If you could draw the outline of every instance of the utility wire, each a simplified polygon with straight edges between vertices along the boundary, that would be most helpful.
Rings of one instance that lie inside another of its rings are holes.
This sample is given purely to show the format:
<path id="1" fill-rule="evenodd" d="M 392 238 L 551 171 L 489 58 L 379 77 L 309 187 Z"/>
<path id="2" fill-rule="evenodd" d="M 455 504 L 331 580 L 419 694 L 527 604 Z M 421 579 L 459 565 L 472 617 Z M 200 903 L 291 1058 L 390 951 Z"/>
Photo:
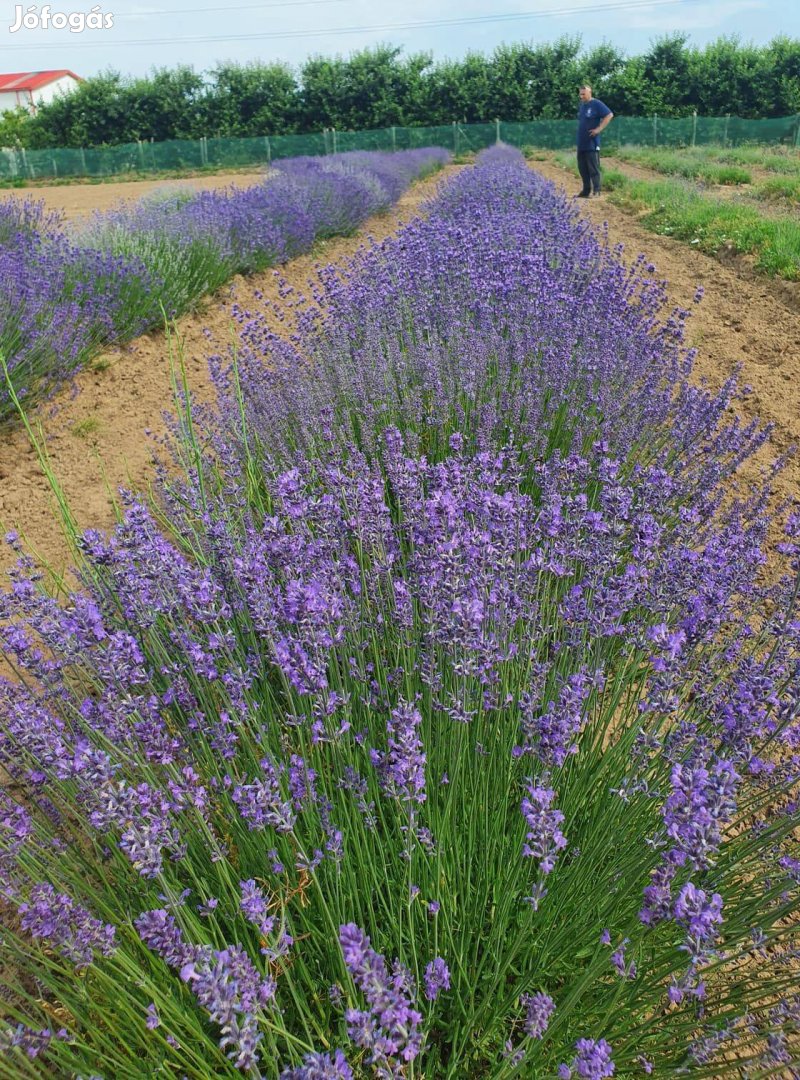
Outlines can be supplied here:
<path id="1" fill-rule="evenodd" d="M 131 12 L 114 13 L 115 25 L 118 20 L 126 18 L 142 18 L 156 16 L 185 15 L 189 14 L 236 11 L 257 10 L 267 10 L 279 8 L 291 8 L 345 3 L 349 0 L 272 0 L 272 2 L 252 4 L 233 4 L 224 6 L 178 9 L 147 9 Z"/>
<path id="2" fill-rule="evenodd" d="M 484 25 L 503 22 L 529 20 L 541 18 L 591 14 L 613 11 L 631 11 L 693 3 L 698 0 L 621 0 L 621 2 L 598 3 L 588 6 L 549 9 L 540 11 L 416 21 L 392 24 L 380 24 L 314 29 L 291 30 L 230 35 L 217 35 L 186 37 L 131 39 L 119 41 L 96 38 L 92 41 L 70 41 L 69 49 L 172 45 L 263 40 L 281 40 L 314 37 L 324 37 L 373 32 L 389 32 L 415 29 L 469 25 Z M 3 47 L 5 51 L 16 50 L 58 49 L 64 52 L 65 46 L 63 41 L 51 44 L 17 44 Z M 232 9 L 227 7 L 218 9 L 226 12 Z"/>

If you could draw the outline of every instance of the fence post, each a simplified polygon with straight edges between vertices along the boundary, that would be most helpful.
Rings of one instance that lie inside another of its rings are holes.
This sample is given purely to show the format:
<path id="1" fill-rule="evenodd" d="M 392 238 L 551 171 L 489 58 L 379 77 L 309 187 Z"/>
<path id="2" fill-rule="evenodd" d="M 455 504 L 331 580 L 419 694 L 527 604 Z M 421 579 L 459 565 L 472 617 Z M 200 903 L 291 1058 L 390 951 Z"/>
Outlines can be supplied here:
<path id="1" fill-rule="evenodd" d="M 391 132 L 392 152 L 396 151 L 396 129 L 395 125 L 391 125 Z"/>
<path id="2" fill-rule="evenodd" d="M 333 154 L 335 155 L 337 152 L 337 135 L 335 127 L 331 128 L 332 134 L 332 138 Z"/>
<path id="3" fill-rule="evenodd" d="M 25 170 L 28 174 L 30 179 L 34 179 L 34 174 L 33 167 L 29 163 L 27 157 L 26 149 L 23 146 L 22 151 L 23 162 Z"/>
<path id="4" fill-rule="evenodd" d="M 453 139 L 454 153 L 458 156 L 459 149 L 459 145 L 458 128 L 457 121 L 454 120 L 452 123 L 453 133 Z"/>
<path id="5" fill-rule="evenodd" d="M 57 163 L 55 157 L 51 155 L 51 160 L 53 169 L 54 177 L 57 178 L 58 176 L 58 172 Z"/>
<path id="6" fill-rule="evenodd" d="M 726 114 L 723 145 L 727 147 L 728 143 L 728 132 L 729 126 L 730 114 Z"/>
<path id="7" fill-rule="evenodd" d="M 271 165 L 271 146 L 269 137 L 265 135 L 265 141 L 267 156 L 267 161 L 268 165 Z"/>
<path id="8" fill-rule="evenodd" d="M 696 144 L 697 116 L 697 111 L 695 109 L 693 112 L 692 135 L 691 147 L 695 148 Z"/>
<path id="9" fill-rule="evenodd" d="M 653 143 L 654 147 L 657 146 L 657 114 L 653 114 Z"/>
<path id="10" fill-rule="evenodd" d="M 800 148 L 800 113 L 796 118 L 796 123 L 794 144 L 796 148 Z"/>

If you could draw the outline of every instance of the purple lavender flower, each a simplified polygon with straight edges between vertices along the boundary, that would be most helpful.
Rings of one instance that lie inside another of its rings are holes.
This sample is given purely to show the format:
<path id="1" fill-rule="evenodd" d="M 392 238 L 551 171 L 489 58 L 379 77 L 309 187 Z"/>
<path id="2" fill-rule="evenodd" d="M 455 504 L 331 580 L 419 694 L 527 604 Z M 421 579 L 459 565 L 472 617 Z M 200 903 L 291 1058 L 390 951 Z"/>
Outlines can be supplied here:
<path id="1" fill-rule="evenodd" d="M 303 1065 L 283 1070 L 280 1075 L 280 1080 L 353 1080 L 353 1073 L 342 1050 L 335 1050 L 333 1055 L 312 1053 L 305 1056 Z"/>
<path id="2" fill-rule="evenodd" d="M 109 957 L 115 949 L 115 928 L 98 920 L 66 894 L 57 894 L 50 883 L 40 883 L 31 889 L 29 900 L 18 905 L 21 928 L 36 938 L 43 938 L 79 969 L 91 964 L 96 953 Z"/>
<path id="3" fill-rule="evenodd" d="M 274 1000 L 276 985 L 272 979 L 260 975 L 243 949 L 238 945 L 215 951 L 206 945 L 190 945 L 185 942 L 174 917 L 162 908 L 142 913 L 135 921 L 136 928 L 143 942 L 179 972 L 181 980 L 190 986 L 199 1003 L 221 1030 L 220 1046 L 238 1069 L 247 1071 L 255 1067 L 259 1061 L 257 1049 L 262 1037 L 259 1027 L 259 1015 Z"/>
<path id="4" fill-rule="evenodd" d="M 150 1030 L 155 1030 L 161 1025 L 161 1021 L 155 1003 L 148 1004 L 147 1011 L 146 1027 Z"/>
<path id="5" fill-rule="evenodd" d="M 284 799 L 280 783 L 280 771 L 269 758 L 263 758 L 260 763 L 263 774 L 247 784 L 240 784 L 234 787 L 231 796 L 242 816 L 253 830 L 271 827 L 282 833 L 289 833 L 293 830 L 295 822 L 295 814 L 290 803 Z"/>
<path id="6" fill-rule="evenodd" d="M 711 770 L 703 767 L 692 767 L 676 764 L 673 768 L 671 777 L 672 791 L 664 806 L 664 819 L 669 837 L 676 844 L 676 850 L 686 857 L 695 869 L 705 869 L 710 865 L 721 841 L 721 824 L 729 819 L 735 809 L 735 794 L 738 777 L 731 763 L 724 760 L 716 761 Z"/>
<path id="7" fill-rule="evenodd" d="M 387 724 L 388 750 L 379 760 L 384 782 L 388 791 L 405 803 L 422 803 L 426 800 L 425 783 L 425 772 L 426 756 L 418 732 L 422 719 L 419 709 L 402 701 L 392 712 Z"/>
<path id="8" fill-rule="evenodd" d="M 677 869 L 674 863 L 664 863 L 651 871 L 650 884 L 644 888 L 644 904 L 639 913 L 640 920 L 646 925 L 653 925 L 670 917 L 672 913 L 672 884 Z"/>
<path id="9" fill-rule="evenodd" d="M 14 1049 L 22 1050 L 31 1061 L 46 1051 L 53 1039 L 68 1039 L 68 1031 L 64 1028 L 54 1031 L 49 1028 L 33 1029 L 21 1023 L 14 1028 L 9 1028 L 0 1032 L 0 1052 L 7 1052 Z"/>
<path id="10" fill-rule="evenodd" d="M 268 915 L 268 903 L 262 891 L 254 880 L 240 882 L 241 895 L 240 908 L 249 922 L 256 926 L 263 937 L 267 937 L 272 933 L 275 923 L 275 917 Z"/>
<path id="11" fill-rule="evenodd" d="M 577 1053 L 572 1063 L 572 1067 L 578 1075 L 589 1080 L 601 1080 L 614 1074 L 615 1068 L 612 1058 L 612 1048 L 606 1040 L 580 1039 L 575 1044 Z"/>
<path id="12" fill-rule="evenodd" d="M 704 890 L 698 888 L 690 881 L 683 886 L 675 902 L 674 915 L 677 922 L 687 930 L 686 948 L 695 962 L 709 956 L 710 946 L 717 934 L 717 927 L 723 922 L 722 911 L 723 902 L 721 896 L 715 892 L 709 899 Z"/>
<path id="13" fill-rule="evenodd" d="M 523 1026 L 527 1035 L 532 1038 L 542 1039 L 547 1029 L 552 1015 L 555 1009 L 555 1003 L 550 996 L 542 992 L 531 994 L 524 994 L 521 1001 L 526 1010 L 526 1015 Z"/>
<path id="14" fill-rule="evenodd" d="M 402 970 L 390 975 L 384 957 L 372 949 L 369 937 L 354 924 L 340 926 L 340 941 L 343 957 L 357 987 L 363 992 L 369 1007 L 369 1012 L 352 1009 L 347 1010 L 346 1017 L 350 1037 L 355 1043 L 371 1052 L 370 1062 L 379 1065 L 387 1065 L 393 1059 L 399 1058 L 406 1062 L 414 1060 L 423 1049 L 423 1035 L 419 1028 L 423 1015 L 415 1008 L 410 990 L 412 985 L 410 975 Z"/>
<path id="15" fill-rule="evenodd" d="M 542 874 L 552 873 L 558 853 L 566 847 L 567 841 L 560 829 L 565 817 L 560 810 L 550 808 L 556 793 L 551 789 L 538 786 L 533 780 L 528 780 L 528 795 L 522 799 L 521 809 L 529 828 L 523 848 L 523 856 L 535 859 Z"/>
<path id="16" fill-rule="evenodd" d="M 625 951 L 626 947 L 629 942 L 627 937 L 611 955 L 611 962 L 614 967 L 621 978 L 631 979 L 635 978 L 637 970 L 635 961 L 626 962 Z"/>
<path id="17" fill-rule="evenodd" d="M 424 976 L 426 997 L 430 1001 L 435 1001 L 441 991 L 450 989 L 450 974 L 448 966 L 441 957 L 436 957 L 433 961 L 429 962 L 426 967 Z"/>

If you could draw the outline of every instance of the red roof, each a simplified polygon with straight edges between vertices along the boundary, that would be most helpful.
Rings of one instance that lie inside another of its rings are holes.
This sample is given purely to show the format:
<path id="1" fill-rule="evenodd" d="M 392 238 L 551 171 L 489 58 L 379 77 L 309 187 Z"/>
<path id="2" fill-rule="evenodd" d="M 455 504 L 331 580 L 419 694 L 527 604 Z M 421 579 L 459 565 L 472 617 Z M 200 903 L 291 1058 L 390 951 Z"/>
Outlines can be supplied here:
<path id="1" fill-rule="evenodd" d="M 69 76 L 78 81 L 82 81 L 79 76 L 67 69 L 33 72 L 0 74 L 0 92 L 25 91 L 34 91 L 64 76 Z"/>

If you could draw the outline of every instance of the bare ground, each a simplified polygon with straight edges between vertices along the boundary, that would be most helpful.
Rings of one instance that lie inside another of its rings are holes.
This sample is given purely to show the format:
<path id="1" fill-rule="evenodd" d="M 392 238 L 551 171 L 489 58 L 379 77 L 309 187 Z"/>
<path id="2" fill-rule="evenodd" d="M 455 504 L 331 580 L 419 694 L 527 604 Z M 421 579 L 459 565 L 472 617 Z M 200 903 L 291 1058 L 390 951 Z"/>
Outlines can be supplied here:
<path id="1" fill-rule="evenodd" d="M 2 198 L 10 198 L 22 201 L 28 200 L 43 201 L 47 210 L 60 210 L 68 221 L 80 221 L 88 217 L 95 211 L 109 210 L 121 201 L 138 200 L 156 190 L 170 189 L 207 190 L 229 187 L 250 187 L 264 179 L 264 172 L 253 172 L 151 180 L 139 180 L 91 184 L 33 187 L 10 190 L 3 193 Z"/>
<path id="2" fill-rule="evenodd" d="M 65 388 L 47 405 L 41 406 L 33 422 L 41 422 L 49 458 L 79 526 L 106 528 L 114 523 L 112 497 L 121 485 L 137 491 L 146 488 L 152 477 L 153 439 L 164 433 L 163 410 L 169 410 L 172 398 L 169 351 L 163 331 L 142 336 L 126 346 L 110 350 L 77 376 L 73 388 Z M 0 535 L 14 527 L 27 543 L 60 574 L 71 562 L 68 546 L 54 515 L 52 494 L 26 435 L 22 429 L 0 434 Z M 233 300 L 245 308 L 261 306 L 255 295 L 260 291 L 267 302 L 278 300 L 277 273 L 273 270 L 245 279 L 240 277 L 201 303 L 197 311 L 178 320 L 177 333 L 182 343 L 189 387 L 197 401 L 211 399 L 206 357 L 215 350 L 205 331 L 211 331 L 219 352 L 228 343 Z M 459 166 L 448 166 L 433 177 L 413 185 L 393 209 L 371 219 L 350 238 L 336 238 L 317 245 L 313 252 L 280 268 L 280 275 L 301 292 L 319 264 L 344 264 L 369 237 L 379 240 L 397 231 Z M 0 543 L 0 581 L 17 557 Z"/>

